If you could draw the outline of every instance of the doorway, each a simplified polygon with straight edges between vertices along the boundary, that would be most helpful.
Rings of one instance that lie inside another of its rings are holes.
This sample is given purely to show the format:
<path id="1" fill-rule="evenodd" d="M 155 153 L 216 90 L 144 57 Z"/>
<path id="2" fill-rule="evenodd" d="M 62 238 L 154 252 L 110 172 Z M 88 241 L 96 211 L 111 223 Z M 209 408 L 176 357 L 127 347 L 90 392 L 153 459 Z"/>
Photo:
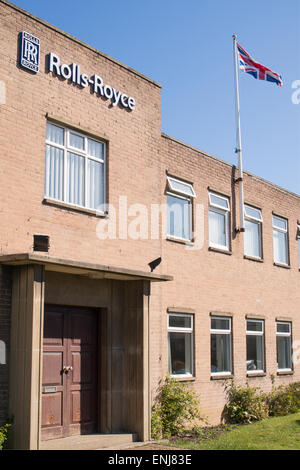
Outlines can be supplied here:
<path id="1" fill-rule="evenodd" d="M 61 306 L 46 304 L 44 316 L 43 356 L 41 439 L 45 440 L 83 434 L 91 434 L 98 431 L 99 402 L 98 396 L 99 384 L 99 315 L 97 309 L 77 307 Z"/>

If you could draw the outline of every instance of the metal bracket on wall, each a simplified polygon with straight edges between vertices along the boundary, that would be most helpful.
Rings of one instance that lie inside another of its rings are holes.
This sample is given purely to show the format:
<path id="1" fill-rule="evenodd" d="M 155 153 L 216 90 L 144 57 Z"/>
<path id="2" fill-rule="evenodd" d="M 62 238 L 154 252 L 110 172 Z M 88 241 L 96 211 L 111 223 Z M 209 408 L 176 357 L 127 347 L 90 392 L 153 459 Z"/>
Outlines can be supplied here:
<path id="1" fill-rule="evenodd" d="M 238 183 L 243 181 L 243 178 L 239 177 L 235 179 L 234 178 L 234 183 Z"/>

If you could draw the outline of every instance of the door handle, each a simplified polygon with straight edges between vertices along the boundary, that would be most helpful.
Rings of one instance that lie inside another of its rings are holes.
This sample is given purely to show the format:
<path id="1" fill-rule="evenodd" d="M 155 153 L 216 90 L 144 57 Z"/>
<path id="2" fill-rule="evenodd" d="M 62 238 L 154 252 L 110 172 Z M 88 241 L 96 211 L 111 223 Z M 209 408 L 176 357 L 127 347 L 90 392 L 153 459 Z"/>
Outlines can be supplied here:
<path id="1" fill-rule="evenodd" d="M 68 372 L 73 370 L 73 367 L 71 366 L 63 366 L 63 372 L 67 374 Z"/>

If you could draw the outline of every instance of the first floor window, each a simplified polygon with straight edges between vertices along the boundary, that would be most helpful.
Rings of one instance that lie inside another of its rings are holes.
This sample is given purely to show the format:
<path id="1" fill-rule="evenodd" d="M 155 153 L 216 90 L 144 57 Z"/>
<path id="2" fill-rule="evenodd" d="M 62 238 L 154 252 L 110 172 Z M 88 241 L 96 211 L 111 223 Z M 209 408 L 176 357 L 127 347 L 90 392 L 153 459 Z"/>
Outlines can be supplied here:
<path id="1" fill-rule="evenodd" d="M 211 317 L 211 374 L 228 374 L 232 373 L 232 346 L 231 323 L 231 318 L 225 317 Z"/>
<path id="2" fill-rule="evenodd" d="M 64 202 L 71 205 L 92 209 L 96 209 L 100 207 L 102 211 L 105 200 L 105 173 L 106 147 L 104 142 L 98 141 L 87 136 L 66 128 L 48 122 L 46 135 L 45 182 L 45 197 L 55 201 Z"/>
<path id="3" fill-rule="evenodd" d="M 291 329 L 291 322 L 285 322 L 277 321 L 276 324 L 276 331 L 277 353 L 277 358 L 278 370 L 292 370 L 292 352 Z"/>
<path id="4" fill-rule="evenodd" d="M 244 245 L 244 251 L 245 255 L 257 258 L 262 258 L 262 216 L 260 210 L 250 206 L 244 205 L 245 224 Z"/>
<path id="5" fill-rule="evenodd" d="M 188 314 L 168 313 L 168 365 L 169 373 L 173 376 L 193 376 L 193 316 Z"/>
<path id="6" fill-rule="evenodd" d="M 196 197 L 192 184 L 167 176 L 167 235 L 179 239 L 191 241 L 192 239 L 192 199 Z"/>
<path id="7" fill-rule="evenodd" d="M 283 218 L 273 215 L 273 239 L 274 261 L 276 263 L 288 265 L 289 264 L 288 247 L 288 231 L 287 220 Z"/>
<path id="8" fill-rule="evenodd" d="M 211 247 L 228 250 L 230 249 L 230 241 L 229 216 L 230 207 L 229 204 L 229 198 L 210 192 L 209 195 L 209 246 Z"/>
<path id="9" fill-rule="evenodd" d="M 246 320 L 246 338 L 247 360 L 246 358 L 247 371 L 258 371 L 263 372 L 265 368 L 264 363 L 264 320 Z"/>

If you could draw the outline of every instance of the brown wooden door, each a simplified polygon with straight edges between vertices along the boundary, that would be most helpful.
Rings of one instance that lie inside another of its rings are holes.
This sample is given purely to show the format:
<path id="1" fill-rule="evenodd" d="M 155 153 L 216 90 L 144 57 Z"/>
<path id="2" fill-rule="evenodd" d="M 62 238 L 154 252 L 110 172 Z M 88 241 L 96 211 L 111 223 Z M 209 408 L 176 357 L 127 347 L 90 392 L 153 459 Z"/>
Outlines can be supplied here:
<path id="1" fill-rule="evenodd" d="M 46 305 L 44 320 L 43 365 L 42 396 L 42 439 L 48 439 L 80 434 L 92 433 L 97 431 L 97 407 L 98 373 L 97 366 L 98 346 L 97 342 L 98 336 L 98 316 L 95 310 L 86 308 L 70 307 L 63 307 Z"/>

